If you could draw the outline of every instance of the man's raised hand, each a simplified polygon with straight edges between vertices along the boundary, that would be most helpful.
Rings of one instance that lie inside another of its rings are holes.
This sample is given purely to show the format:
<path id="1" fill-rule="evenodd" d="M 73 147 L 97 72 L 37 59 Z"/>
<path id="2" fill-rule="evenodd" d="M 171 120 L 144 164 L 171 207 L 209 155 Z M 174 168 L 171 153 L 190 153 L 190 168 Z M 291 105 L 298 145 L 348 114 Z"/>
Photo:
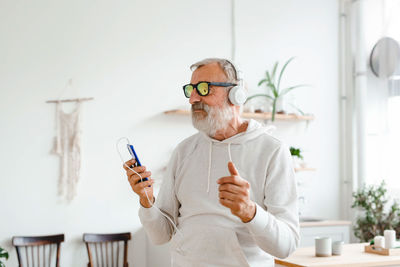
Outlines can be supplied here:
<path id="1" fill-rule="evenodd" d="M 250 184 L 245 179 L 241 178 L 235 166 L 232 162 L 228 162 L 228 168 L 231 175 L 218 179 L 217 182 L 219 185 L 219 200 L 222 205 L 230 209 L 232 214 L 236 215 L 238 217 L 245 223 L 250 221 L 254 218 L 256 211 L 256 206 L 254 202 L 250 198 Z"/>

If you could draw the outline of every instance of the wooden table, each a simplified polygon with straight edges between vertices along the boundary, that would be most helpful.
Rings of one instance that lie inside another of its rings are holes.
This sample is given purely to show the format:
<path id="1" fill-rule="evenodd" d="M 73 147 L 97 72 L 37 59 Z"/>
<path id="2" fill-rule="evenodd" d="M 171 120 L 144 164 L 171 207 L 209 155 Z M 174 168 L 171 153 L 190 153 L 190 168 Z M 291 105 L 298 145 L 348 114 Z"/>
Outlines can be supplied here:
<path id="1" fill-rule="evenodd" d="M 357 243 L 353 244 L 346 244 L 343 246 L 342 255 L 338 256 L 324 257 L 315 257 L 315 247 L 309 247 L 299 248 L 289 257 L 285 259 L 275 259 L 275 263 L 278 265 L 293 267 L 306 267 L 308 266 L 317 267 L 330 266 L 328 267 L 341 266 L 356 266 L 360 267 L 377 266 L 400 266 L 400 256 L 385 256 L 374 254 L 364 252 L 364 247 L 368 243 Z"/>

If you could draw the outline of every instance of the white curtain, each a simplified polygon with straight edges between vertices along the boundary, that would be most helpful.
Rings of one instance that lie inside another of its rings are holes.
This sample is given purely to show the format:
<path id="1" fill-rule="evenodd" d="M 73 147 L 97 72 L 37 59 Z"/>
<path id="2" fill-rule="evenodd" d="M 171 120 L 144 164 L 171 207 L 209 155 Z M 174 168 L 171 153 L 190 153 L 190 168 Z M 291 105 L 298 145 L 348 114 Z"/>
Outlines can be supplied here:
<path id="1" fill-rule="evenodd" d="M 399 153 L 400 149 L 400 95 L 400 66 L 392 78 L 379 78 L 374 75 L 369 65 L 369 56 L 376 42 L 383 37 L 390 37 L 400 42 L 400 0 L 359 0 L 352 3 L 353 29 L 354 36 L 352 42 L 354 57 L 354 109 L 355 113 L 354 122 L 356 135 L 354 140 L 356 160 L 355 164 L 357 183 L 358 187 L 364 184 L 378 184 L 384 179 L 388 185 L 391 196 L 400 197 L 400 173 L 397 169 L 400 159 Z"/>

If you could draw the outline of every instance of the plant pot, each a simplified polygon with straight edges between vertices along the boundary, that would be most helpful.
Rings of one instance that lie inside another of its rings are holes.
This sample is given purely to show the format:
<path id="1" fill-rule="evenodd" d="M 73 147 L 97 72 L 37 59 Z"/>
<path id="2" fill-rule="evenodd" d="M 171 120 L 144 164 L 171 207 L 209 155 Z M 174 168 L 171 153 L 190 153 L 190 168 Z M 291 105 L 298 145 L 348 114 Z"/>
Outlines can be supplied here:
<path id="1" fill-rule="evenodd" d="M 303 160 L 299 158 L 296 156 L 292 156 L 293 164 L 294 168 L 301 168 L 303 165 Z"/>
<path id="2" fill-rule="evenodd" d="M 259 113 L 266 112 L 271 112 L 272 110 L 272 101 L 266 98 L 258 97 L 251 99 L 250 101 L 246 103 L 244 107 L 244 111 L 249 112 L 255 112 Z"/>
<path id="3" fill-rule="evenodd" d="M 281 96 L 277 99 L 276 106 L 276 113 L 279 114 L 283 114 L 287 112 L 285 112 L 287 109 L 287 105 L 286 101 L 285 96 Z"/>

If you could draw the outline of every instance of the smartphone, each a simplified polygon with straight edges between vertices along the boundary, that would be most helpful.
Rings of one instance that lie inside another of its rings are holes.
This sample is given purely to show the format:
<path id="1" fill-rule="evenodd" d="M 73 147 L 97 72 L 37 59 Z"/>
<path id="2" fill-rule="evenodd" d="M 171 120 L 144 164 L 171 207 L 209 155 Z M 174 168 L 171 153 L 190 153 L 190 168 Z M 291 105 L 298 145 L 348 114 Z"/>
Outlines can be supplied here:
<path id="1" fill-rule="evenodd" d="M 132 157 L 132 159 L 135 159 L 136 160 L 135 167 L 140 166 L 142 166 L 138 157 L 134 149 L 133 145 L 127 144 L 127 146 L 128 150 Z"/>
<path id="2" fill-rule="evenodd" d="M 134 167 L 142 166 L 138 157 L 134 149 L 133 145 L 129 144 L 127 144 L 127 148 L 132 157 L 132 159 L 135 159 L 136 161 L 134 165 Z M 148 181 L 148 178 L 144 178 L 141 180 L 145 181 Z M 141 182 L 143 181 L 138 181 Z"/>

